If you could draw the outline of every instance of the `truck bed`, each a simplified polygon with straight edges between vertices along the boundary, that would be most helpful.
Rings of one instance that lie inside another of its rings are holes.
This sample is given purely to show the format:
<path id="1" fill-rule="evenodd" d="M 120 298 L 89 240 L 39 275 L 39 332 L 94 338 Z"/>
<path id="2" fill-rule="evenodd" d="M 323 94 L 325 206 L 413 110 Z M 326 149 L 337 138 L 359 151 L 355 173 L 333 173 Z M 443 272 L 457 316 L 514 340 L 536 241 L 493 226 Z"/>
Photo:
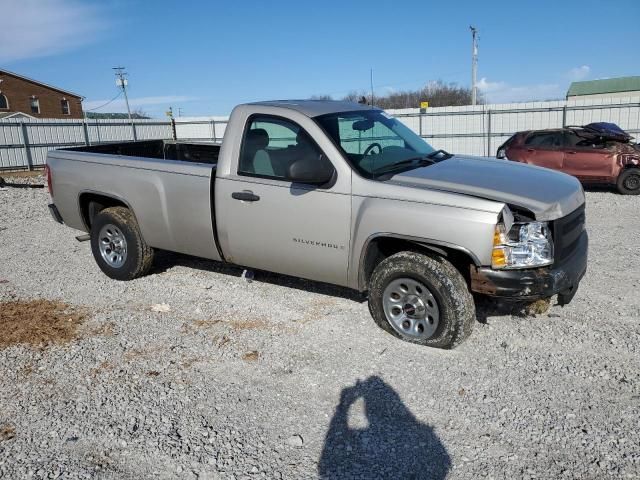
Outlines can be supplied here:
<path id="1" fill-rule="evenodd" d="M 216 165 L 221 145 L 210 142 L 187 142 L 172 140 L 145 140 L 139 141 L 108 143 L 89 146 L 74 147 L 63 149 L 62 150 L 126 156 L 156 159 L 173 160 L 197 163 L 202 163 Z"/>
<path id="2" fill-rule="evenodd" d="M 214 236 L 214 216 L 213 201 L 218 157 L 221 145 L 208 142 L 188 142 L 168 140 L 147 140 L 141 141 L 102 144 L 53 150 L 48 153 L 47 164 L 52 172 L 53 200 L 66 225 L 79 230 L 89 231 L 90 226 L 86 218 L 89 201 L 104 202 L 100 196 L 106 196 L 126 205 L 134 212 L 140 229 L 148 245 L 152 247 L 217 260 L 221 259 Z"/>

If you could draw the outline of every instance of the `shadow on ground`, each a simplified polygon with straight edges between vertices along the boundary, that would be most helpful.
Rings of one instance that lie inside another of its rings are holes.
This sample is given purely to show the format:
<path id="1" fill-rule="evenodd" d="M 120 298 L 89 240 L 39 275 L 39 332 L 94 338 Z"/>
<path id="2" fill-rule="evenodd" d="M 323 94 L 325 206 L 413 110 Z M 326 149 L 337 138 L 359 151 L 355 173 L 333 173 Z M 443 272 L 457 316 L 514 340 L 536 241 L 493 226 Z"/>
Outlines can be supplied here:
<path id="1" fill-rule="evenodd" d="M 451 460 L 446 449 L 431 427 L 417 420 L 404 404 L 395 390 L 376 375 L 341 391 L 340 402 L 336 409 L 328 430 L 317 471 L 322 479 L 355 478 L 429 479 L 434 480 L 444 479 L 451 466 Z M 367 425 L 362 428 L 348 425 L 350 410 L 361 398 L 363 402 Z"/>
<path id="2" fill-rule="evenodd" d="M 253 281 L 291 288 L 309 292 L 341 298 L 360 303 L 368 301 L 366 295 L 348 288 L 320 282 L 264 271 L 256 270 Z M 165 272 L 174 267 L 181 266 L 198 270 L 223 274 L 238 278 L 242 276 L 243 268 L 238 266 L 177 253 L 158 250 L 156 254 L 153 268 L 151 273 L 160 273 Z M 511 316 L 525 317 L 534 314 L 545 313 L 548 306 L 540 311 L 530 310 L 531 306 L 529 302 L 508 301 L 475 295 L 474 299 L 476 306 L 476 318 L 481 323 L 486 323 L 490 317 Z"/>
<path id="3" fill-rule="evenodd" d="M 253 281 L 291 288 L 350 300 L 360 303 L 366 301 L 366 297 L 357 291 L 344 287 L 265 271 L 255 270 Z M 238 266 L 166 251 L 157 251 L 153 268 L 151 273 L 159 273 L 164 272 L 175 266 L 182 266 L 199 270 L 218 273 L 240 278 L 244 269 Z"/>

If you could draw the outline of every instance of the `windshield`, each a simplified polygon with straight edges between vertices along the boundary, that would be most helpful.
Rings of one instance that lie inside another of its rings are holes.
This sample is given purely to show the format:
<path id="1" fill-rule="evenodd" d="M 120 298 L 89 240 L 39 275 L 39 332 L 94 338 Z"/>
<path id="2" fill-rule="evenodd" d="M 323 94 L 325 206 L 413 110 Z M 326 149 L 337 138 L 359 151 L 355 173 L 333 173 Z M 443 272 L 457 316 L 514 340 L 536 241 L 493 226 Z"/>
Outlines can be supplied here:
<path id="1" fill-rule="evenodd" d="M 359 173 L 368 178 L 373 178 L 380 172 L 386 172 L 395 171 L 394 165 L 398 164 L 398 170 L 405 168 L 414 168 L 413 159 L 417 162 L 435 151 L 431 146 L 401 122 L 382 111 L 373 109 L 369 111 L 343 112 L 320 116 L 315 119 L 333 140 L 342 150 L 347 159 Z"/>

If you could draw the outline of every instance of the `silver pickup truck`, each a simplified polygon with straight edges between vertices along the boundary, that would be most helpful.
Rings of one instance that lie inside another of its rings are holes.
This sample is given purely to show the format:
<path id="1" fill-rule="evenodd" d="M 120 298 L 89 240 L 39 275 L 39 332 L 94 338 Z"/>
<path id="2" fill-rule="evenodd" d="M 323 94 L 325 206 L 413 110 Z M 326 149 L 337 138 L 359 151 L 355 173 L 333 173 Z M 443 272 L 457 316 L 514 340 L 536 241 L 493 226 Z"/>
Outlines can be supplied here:
<path id="1" fill-rule="evenodd" d="M 453 348 L 469 335 L 476 318 L 472 292 L 527 301 L 558 295 L 559 304 L 570 302 L 586 269 L 588 240 L 585 228 L 585 197 L 577 179 L 546 169 L 500 160 L 455 156 L 433 148 L 406 126 L 380 110 L 356 104 L 330 101 L 274 101 L 240 105 L 233 110 L 222 144 L 169 141 L 142 141 L 53 150 L 47 156 L 47 173 L 52 202 L 49 207 L 55 220 L 90 234 L 92 253 L 101 271 L 115 280 L 130 280 L 148 273 L 156 248 L 344 286 L 367 293 L 371 315 L 379 326 L 401 339 L 432 347 Z"/>

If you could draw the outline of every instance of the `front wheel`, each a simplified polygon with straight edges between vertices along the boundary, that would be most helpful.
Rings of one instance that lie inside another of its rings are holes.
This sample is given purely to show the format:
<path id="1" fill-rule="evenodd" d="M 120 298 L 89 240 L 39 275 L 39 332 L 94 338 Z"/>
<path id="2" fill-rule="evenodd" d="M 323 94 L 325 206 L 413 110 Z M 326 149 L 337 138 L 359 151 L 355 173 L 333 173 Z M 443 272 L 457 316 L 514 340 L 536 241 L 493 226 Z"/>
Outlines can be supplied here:
<path id="1" fill-rule="evenodd" d="M 111 207 L 101 211 L 95 218 L 91 226 L 91 246 L 94 259 L 102 271 L 111 278 L 117 280 L 131 280 L 146 274 L 152 265 L 154 253 L 152 248 L 145 243 L 140 232 L 136 219 L 129 209 L 122 207 Z"/>
<path id="2" fill-rule="evenodd" d="M 640 194 L 640 168 L 628 168 L 623 170 L 619 176 L 617 182 L 617 189 L 621 194 L 636 195 Z"/>
<path id="3" fill-rule="evenodd" d="M 371 278 L 369 293 L 369 308 L 374 320 L 382 329 L 403 340 L 431 347 L 450 349 L 456 347 L 470 335 L 475 321 L 475 304 L 464 279 L 458 270 L 444 258 L 413 252 L 400 252 L 385 259 L 375 269 Z"/>

